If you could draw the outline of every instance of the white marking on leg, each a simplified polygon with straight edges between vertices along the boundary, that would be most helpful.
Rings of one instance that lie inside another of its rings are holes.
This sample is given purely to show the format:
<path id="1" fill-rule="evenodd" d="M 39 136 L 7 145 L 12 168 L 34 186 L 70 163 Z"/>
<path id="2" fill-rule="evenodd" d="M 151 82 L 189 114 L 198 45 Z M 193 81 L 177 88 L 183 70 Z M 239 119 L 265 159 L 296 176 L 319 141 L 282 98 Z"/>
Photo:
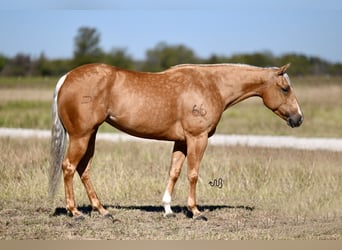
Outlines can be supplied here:
<path id="1" fill-rule="evenodd" d="M 162 201 L 164 206 L 165 212 L 164 216 L 166 216 L 170 214 L 173 214 L 173 212 L 171 208 L 171 196 L 168 191 L 169 190 L 166 190 L 163 196 Z"/>

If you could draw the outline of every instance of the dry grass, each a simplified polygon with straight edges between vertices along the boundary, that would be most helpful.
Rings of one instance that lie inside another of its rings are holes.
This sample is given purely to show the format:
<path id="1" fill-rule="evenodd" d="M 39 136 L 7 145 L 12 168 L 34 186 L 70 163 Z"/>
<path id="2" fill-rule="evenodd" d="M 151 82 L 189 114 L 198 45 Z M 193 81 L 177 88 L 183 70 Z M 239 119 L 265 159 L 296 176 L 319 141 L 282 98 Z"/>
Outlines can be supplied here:
<path id="1" fill-rule="evenodd" d="M 198 186 L 198 201 L 200 208 L 208 218 L 207 222 L 189 219 L 185 208 L 187 193 L 187 182 L 184 170 L 177 184 L 173 202 L 177 218 L 162 218 L 161 198 L 166 184 L 171 147 L 170 143 L 110 143 L 99 141 L 91 174 L 98 194 L 103 202 L 118 221 L 113 224 L 110 220 L 105 220 L 96 213 L 91 213 L 87 197 L 78 177 L 75 178 L 75 192 L 80 209 L 91 216 L 80 222 L 65 215 L 63 189 L 61 185 L 54 201 L 47 200 L 47 181 L 49 142 L 45 140 L 24 140 L 0 138 L 0 239 L 7 239 L 239 239 L 342 239 L 342 184 L 341 155 L 335 152 L 237 147 L 209 147 L 202 164 Z M 211 187 L 208 182 L 216 178 L 223 178 L 223 188 Z"/>
<path id="2" fill-rule="evenodd" d="M 0 90 L 1 92 L 1 101 L 2 103 L 6 103 L 16 101 L 35 101 L 44 103 L 48 102 L 49 103 L 52 101 L 53 91 L 52 89 L 44 89 L 24 88 L 15 88 L 17 89 L 9 88 L 3 88 Z"/>

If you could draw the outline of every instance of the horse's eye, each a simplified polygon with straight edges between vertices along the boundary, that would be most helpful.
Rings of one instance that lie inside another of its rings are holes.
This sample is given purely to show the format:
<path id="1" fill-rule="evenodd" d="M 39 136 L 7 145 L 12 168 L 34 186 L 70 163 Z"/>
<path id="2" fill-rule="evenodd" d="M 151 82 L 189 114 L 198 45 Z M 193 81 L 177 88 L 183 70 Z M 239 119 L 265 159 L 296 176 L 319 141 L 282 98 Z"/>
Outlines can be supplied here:
<path id="1" fill-rule="evenodd" d="M 288 94 L 290 90 L 290 86 L 285 86 L 287 87 L 282 87 L 281 89 L 284 94 Z"/>

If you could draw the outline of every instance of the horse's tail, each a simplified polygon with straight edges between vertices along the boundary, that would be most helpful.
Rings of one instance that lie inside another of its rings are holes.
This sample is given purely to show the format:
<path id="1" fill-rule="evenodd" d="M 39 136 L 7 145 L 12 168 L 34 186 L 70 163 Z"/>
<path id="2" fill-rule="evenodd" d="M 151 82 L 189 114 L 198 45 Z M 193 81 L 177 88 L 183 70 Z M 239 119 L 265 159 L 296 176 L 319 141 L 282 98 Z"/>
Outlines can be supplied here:
<path id="1" fill-rule="evenodd" d="M 65 74 L 64 76 L 60 78 L 56 86 L 54 93 L 52 104 L 52 122 L 51 137 L 50 160 L 49 185 L 49 196 L 52 198 L 55 194 L 57 187 L 59 183 L 62 171 L 62 162 L 64 157 L 66 146 L 67 136 L 66 131 L 61 121 L 59 116 L 57 103 L 58 95 L 59 91 L 65 80 L 66 76 Z"/>

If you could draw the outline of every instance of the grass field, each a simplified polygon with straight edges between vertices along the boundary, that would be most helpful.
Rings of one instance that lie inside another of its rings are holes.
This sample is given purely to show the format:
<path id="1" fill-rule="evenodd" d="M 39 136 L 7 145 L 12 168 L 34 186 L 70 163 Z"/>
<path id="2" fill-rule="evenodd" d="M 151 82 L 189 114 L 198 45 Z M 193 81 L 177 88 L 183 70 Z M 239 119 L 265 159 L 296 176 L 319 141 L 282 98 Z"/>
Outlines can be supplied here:
<path id="1" fill-rule="evenodd" d="M 188 218 L 186 206 L 188 185 L 185 166 L 176 187 L 173 202 L 176 218 L 163 218 L 161 200 L 167 179 L 172 144 L 159 142 L 143 143 L 110 143 L 98 140 L 91 175 L 99 197 L 116 219 L 115 223 L 91 212 L 88 199 L 79 178 L 75 176 L 75 187 L 76 199 L 82 211 L 88 215 L 84 221 L 77 221 L 66 215 L 62 184 L 54 200 L 49 200 L 47 194 L 49 159 L 49 141 L 44 139 L 22 139 L 0 138 L 0 239 L 342 239 L 342 155 L 336 152 L 238 147 L 208 147 L 202 163 L 198 185 L 198 202 L 208 221 L 195 221 Z M 225 112 L 218 129 L 217 133 L 288 135 L 326 137 L 342 137 L 342 79 L 338 78 L 292 79 L 305 116 L 304 124 L 299 129 L 291 129 L 281 120 L 264 107 L 260 100 L 252 99 L 239 104 Z M 0 126 L 50 129 L 50 105 L 55 79 L 31 79 L 27 81 L 20 79 L 0 79 Z M 223 188 L 209 186 L 209 182 L 220 177 L 223 181 Z M 102 126 L 101 131 L 115 131 L 108 126 Z"/>
<path id="2" fill-rule="evenodd" d="M 52 201 L 47 198 L 47 181 L 49 144 L 48 140 L 24 140 L 1 138 L 0 185 L 0 239 L 7 239 L 342 239 L 342 182 L 341 155 L 333 152 L 235 147 L 209 147 L 203 160 L 198 187 L 198 202 L 209 221 L 195 221 L 188 218 L 186 210 L 187 186 L 186 171 L 183 172 L 177 184 L 173 203 L 177 218 L 162 218 L 161 198 L 166 184 L 171 147 L 170 143 L 110 143 L 99 141 L 91 174 L 99 196 L 103 202 L 118 221 L 114 223 L 101 217 L 96 212 L 92 213 L 83 187 L 78 177 L 75 178 L 75 192 L 80 209 L 88 215 L 84 221 L 77 221 L 67 216 L 64 207 L 64 195 L 62 185 L 59 187 L 57 197 Z M 223 178 L 223 188 L 213 187 L 207 183 L 216 178 Z"/>

